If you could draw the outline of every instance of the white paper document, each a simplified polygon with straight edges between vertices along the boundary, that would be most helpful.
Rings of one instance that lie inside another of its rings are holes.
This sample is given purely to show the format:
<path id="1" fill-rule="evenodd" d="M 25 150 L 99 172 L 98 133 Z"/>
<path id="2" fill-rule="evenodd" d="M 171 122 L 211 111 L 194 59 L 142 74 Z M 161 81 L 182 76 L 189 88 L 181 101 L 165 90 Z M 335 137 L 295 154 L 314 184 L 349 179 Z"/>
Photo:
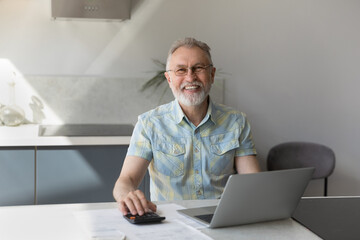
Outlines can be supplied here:
<path id="1" fill-rule="evenodd" d="M 134 240 L 139 239 L 158 239 L 160 240 L 165 239 L 178 240 L 187 239 L 207 240 L 212 239 L 197 229 L 204 227 L 203 226 L 185 217 L 178 214 L 176 210 L 184 208 L 176 204 L 160 204 L 156 213 L 167 218 L 160 224 L 139 225 L 132 224 L 122 217 L 122 213 L 117 209 L 105 209 L 95 210 L 79 211 L 74 213 L 76 218 L 84 231 L 89 235 L 90 239 L 126 239 Z"/>

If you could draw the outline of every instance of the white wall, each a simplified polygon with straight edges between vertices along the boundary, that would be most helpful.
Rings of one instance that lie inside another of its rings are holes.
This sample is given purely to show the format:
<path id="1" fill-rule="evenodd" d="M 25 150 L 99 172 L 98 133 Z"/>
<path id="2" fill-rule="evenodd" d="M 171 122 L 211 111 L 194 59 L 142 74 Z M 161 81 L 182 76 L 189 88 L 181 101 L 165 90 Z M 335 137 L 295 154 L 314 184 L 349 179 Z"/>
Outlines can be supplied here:
<path id="1" fill-rule="evenodd" d="M 129 79 L 145 79 L 151 77 L 150 71 L 157 70 L 151 59 L 165 60 L 168 48 L 174 40 L 186 36 L 192 36 L 205 41 L 211 46 L 215 65 L 224 72 L 229 73 L 225 77 L 225 103 L 247 113 L 252 125 L 260 159 L 263 163 L 270 147 L 280 142 L 297 140 L 318 142 L 333 148 L 337 157 L 336 170 L 329 180 L 329 194 L 334 195 L 360 195 L 360 151 L 358 146 L 360 114 L 359 107 L 360 98 L 357 93 L 360 88 L 359 78 L 360 40 L 360 0 L 221 0 L 134 0 L 131 19 L 124 22 L 56 21 L 50 20 L 50 0 L 0 0 L 0 58 L 9 59 L 23 75 L 91 75 Z M 313 182 L 310 189 L 314 194 L 321 193 L 321 182 Z M 2 87 L 0 93 L 5 94 Z"/>

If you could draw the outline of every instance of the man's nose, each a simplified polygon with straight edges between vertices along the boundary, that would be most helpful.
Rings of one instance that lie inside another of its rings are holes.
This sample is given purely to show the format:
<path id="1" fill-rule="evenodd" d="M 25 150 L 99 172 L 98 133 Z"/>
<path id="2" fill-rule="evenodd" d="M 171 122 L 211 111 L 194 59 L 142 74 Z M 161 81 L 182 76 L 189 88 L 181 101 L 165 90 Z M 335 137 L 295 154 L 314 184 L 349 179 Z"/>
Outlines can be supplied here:
<path id="1" fill-rule="evenodd" d="M 188 70 L 185 76 L 187 78 L 185 79 L 192 80 L 196 79 L 196 75 L 197 76 L 193 69 L 192 68 L 188 68 Z"/>

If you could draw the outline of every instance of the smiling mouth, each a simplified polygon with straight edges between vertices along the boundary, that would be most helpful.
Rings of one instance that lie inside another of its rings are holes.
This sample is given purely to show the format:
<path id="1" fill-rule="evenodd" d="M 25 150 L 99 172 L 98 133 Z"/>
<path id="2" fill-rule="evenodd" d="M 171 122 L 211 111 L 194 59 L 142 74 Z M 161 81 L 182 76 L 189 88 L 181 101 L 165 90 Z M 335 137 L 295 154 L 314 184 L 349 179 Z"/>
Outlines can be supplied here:
<path id="1" fill-rule="evenodd" d="M 200 86 L 196 85 L 192 85 L 188 86 L 185 86 L 184 89 L 187 90 L 192 90 L 200 88 Z"/>

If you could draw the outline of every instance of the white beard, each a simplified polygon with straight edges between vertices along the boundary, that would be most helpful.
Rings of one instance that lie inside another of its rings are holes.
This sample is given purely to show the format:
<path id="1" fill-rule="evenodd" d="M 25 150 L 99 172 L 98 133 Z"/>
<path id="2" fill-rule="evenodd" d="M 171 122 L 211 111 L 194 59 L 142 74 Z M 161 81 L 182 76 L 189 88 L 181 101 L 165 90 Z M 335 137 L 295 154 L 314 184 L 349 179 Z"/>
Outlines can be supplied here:
<path id="1" fill-rule="evenodd" d="M 210 89 L 210 84 L 208 88 L 209 89 L 204 89 L 204 87 L 202 83 L 197 81 L 190 84 L 193 85 L 197 85 L 201 87 L 202 91 L 201 91 L 197 93 L 189 94 L 184 94 L 181 90 L 189 83 L 185 83 L 181 85 L 180 90 L 171 88 L 174 96 L 178 101 L 180 103 L 185 106 L 195 106 L 199 105 L 204 102 L 204 101 L 207 97 L 209 95 Z"/>

